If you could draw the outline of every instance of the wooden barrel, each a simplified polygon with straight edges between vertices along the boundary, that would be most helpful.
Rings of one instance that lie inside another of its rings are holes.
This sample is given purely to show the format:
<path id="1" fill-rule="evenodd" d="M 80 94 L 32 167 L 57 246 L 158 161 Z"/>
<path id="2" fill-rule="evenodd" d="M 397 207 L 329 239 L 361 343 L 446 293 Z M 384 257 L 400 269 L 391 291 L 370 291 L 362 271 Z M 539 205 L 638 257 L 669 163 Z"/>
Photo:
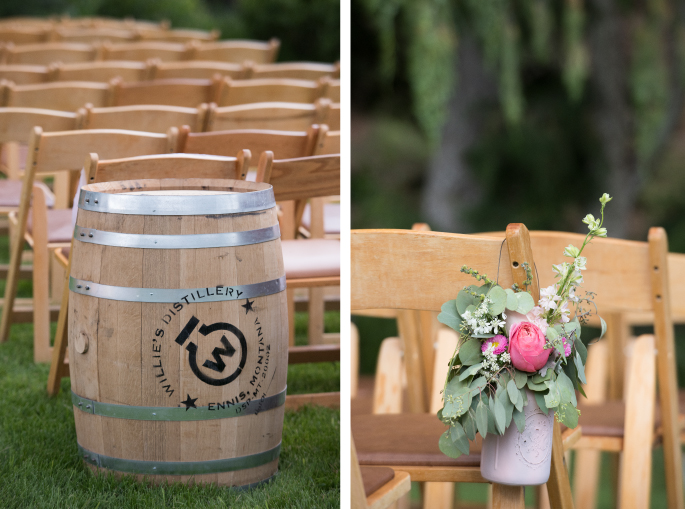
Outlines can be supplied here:
<path id="1" fill-rule="evenodd" d="M 269 184 L 229 180 L 169 179 L 105 183 L 85 186 L 80 195 L 71 259 L 69 321 L 69 352 L 72 395 L 79 451 L 86 463 L 107 471 L 151 477 L 154 481 L 185 482 L 191 480 L 231 486 L 251 486 L 271 478 L 277 471 L 283 423 L 287 370 L 288 325 L 284 267 L 273 190 Z"/>

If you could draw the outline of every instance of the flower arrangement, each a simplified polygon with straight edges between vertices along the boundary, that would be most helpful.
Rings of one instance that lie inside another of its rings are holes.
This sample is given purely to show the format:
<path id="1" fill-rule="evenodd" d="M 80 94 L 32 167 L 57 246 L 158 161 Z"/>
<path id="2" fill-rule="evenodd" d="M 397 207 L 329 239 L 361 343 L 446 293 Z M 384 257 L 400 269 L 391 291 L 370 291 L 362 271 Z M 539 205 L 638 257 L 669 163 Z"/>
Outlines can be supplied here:
<path id="1" fill-rule="evenodd" d="M 553 411 L 558 420 L 570 428 L 577 427 L 580 412 L 577 408 L 576 390 L 585 396 L 581 383 L 586 383 L 584 371 L 588 351 L 580 339 L 581 327 L 596 309 L 591 291 L 582 297 L 578 294 L 587 260 L 581 254 L 594 237 L 606 237 L 607 231 L 602 227 L 605 206 L 612 198 L 606 193 L 600 198 L 601 214 L 597 220 L 589 213 L 583 220 L 589 230 L 580 249 L 570 244 L 562 253 L 573 260 L 552 266 L 557 282 L 541 291 L 537 305 L 528 291 L 532 281 L 532 268 L 523 263 L 527 276 L 522 288 L 515 284 L 510 288 L 504 289 L 485 275 L 465 266 L 461 270 L 482 282 L 482 286 L 471 285 L 460 291 L 455 299 L 444 303 L 438 320 L 460 333 L 460 344 L 450 361 L 443 393 L 443 407 L 438 413 L 438 418 L 449 427 L 439 440 L 440 451 L 453 458 L 469 453 L 469 440 L 474 440 L 477 431 L 484 438 L 489 434 L 503 435 L 513 421 L 521 434 L 525 430 L 526 418 L 523 411 L 531 393 L 543 414 Z M 606 328 L 605 322 L 600 318 L 602 336 Z"/>

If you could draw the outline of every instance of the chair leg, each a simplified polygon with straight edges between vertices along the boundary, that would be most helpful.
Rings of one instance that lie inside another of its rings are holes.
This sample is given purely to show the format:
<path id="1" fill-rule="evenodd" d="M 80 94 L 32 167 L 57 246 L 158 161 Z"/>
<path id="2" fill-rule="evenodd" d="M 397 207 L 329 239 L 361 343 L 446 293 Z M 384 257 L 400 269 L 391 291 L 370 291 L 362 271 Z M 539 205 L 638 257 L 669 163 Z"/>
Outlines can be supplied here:
<path id="1" fill-rule="evenodd" d="M 524 494 L 524 489 L 520 486 L 509 486 L 498 484 L 493 484 L 492 493 L 492 505 L 493 509 L 525 509 Z"/>
<path id="2" fill-rule="evenodd" d="M 69 292 L 68 283 L 66 280 L 63 289 L 62 298 L 54 346 L 52 353 L 52 358 L 47 387 L 48 394 L 53 397 L 59 392 L 61 379 L 62 378 L 69 375 L 68 368 L 64 361 L 68 344 L 68 310 Z M 65 280 L 69 278 L 71 259 L 66 272 Z"/>
<path id="3" fill-rule="evenodd" d="M 34 244 L 33 281 L 33 308 L 34 336 L 34 362 L 39 363 L 50 362 L 52 357 L 52 349 L 50 345 L 49 289 L 49 254 L 47 246 Z"/>
<path id="4" fill-rule="evenodd" d="M 649 507 L 651 479 L 652 449 L 656 392 L 656 366 L 653 335 L 643 335 L 636 341 L 629 366 L 630 373 L 626 395 L 626 407 L 624 448 L 621 469 L 618 508 L 638 508 Z"/>
<path id="5" fill-rule="evenodd" d="M 454 498 L 455 496 L 454 483 L 440 482 L 426 482 L 423 491 L 423 508 L 428 509 L 452 509 L 454 506 Z"/>
<path id="6" fill-rule="evenodd" d="M 289 328 L 289 346 L 295 346 L 295 297 L 294 290 L 290 289 L 286 289 L 287 303 L 288 318 Z"/>
<path id="7" fill-rule="evenodd" d="M 308 312 L 309 312 L 308 321 L 308 344 L 312 345 L 316 345 L 324 343 L 323 336 L 324 338 L 324 297 L 325 287 L 313 287 L 308 289 L 309 293 Z"/>
<path id="8" fill-rule="evenodd" d="M 351 399 L 357 397 L 359 381 L 359 333 L 355 324 L 351 322 L 350 327 L 351 334 L 350 341 L 350 366 L 351 372 L 350 395 Z"/>
<path id="9" fill-rule="evenodd" d="M 374 385 L 373 414 L 398 414 L 402 412 L 402 393 L 401 378 L 400 374 L 402 370 L 402 349 L 400 340 L 397 338 L 386 338 L 381 345 L 378 358 Z"/>
<path id="10" fill-rule="evenodd" d="M 550 506 L 554 509 L 572 509 L 574 506 L 571 490 L 568 472 L 564 460 L 564 450 L 559 424 L 555 419 L 554 426 L 554 430 L 551 467 L 550 477 L 547 486 L 549 496 Z"/>

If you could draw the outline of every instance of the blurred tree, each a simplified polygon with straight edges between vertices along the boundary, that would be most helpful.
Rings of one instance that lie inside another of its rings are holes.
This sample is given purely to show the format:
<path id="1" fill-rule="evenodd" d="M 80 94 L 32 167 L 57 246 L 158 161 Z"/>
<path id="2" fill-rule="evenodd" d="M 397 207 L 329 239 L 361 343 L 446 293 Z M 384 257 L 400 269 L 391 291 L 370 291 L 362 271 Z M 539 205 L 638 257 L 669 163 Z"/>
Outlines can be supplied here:
<path id="1" fill-rule="evenodd" d="M 492 228 L 498 210 L 517 211 L 533 198 L 539 223 L 558 228 L 548 216 L 563 217 L 594 198 L 600 189 L 616 196 L 606 221 L 612 237 L 643 236 L 635 216 L 645 181 L 655 174 L 683 107 L 685 76 L 685 2 L 678 0 L 645 0 L 637 3 L 624 0 L 451 0 L 359 0 L 375 29 L 380 55 L 379 75 L 389 89 L 400 71 L 410 84 L 414 116 L 430 142 L 437 146 L 424 190 L 423 219 L 446 231 Z M 522 214 L 535 223 L 535 214 Z M 522 190 L 516 182 L 528 182 Z"/>

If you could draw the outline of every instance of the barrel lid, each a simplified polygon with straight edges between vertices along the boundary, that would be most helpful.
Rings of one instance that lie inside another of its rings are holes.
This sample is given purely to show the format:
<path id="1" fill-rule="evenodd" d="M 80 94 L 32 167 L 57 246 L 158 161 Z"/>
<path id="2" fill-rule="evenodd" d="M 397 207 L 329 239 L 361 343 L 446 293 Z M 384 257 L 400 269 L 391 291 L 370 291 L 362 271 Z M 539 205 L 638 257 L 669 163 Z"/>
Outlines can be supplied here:
<path id="1" fill-rule="evenodd" d="M 217 215 L 253 212 L 269 209 L 275 206 L 275 200 L 272 185 L 264 183 L 258 183 L 238 180 L 200 179 L 163 179 L 161 180 L 140 180 L 102 183 L 83 186 L 79 198 L 79 208 L 96 212 L 135 215 L 158 215 L 163 216 L 216 214 Z"/>

